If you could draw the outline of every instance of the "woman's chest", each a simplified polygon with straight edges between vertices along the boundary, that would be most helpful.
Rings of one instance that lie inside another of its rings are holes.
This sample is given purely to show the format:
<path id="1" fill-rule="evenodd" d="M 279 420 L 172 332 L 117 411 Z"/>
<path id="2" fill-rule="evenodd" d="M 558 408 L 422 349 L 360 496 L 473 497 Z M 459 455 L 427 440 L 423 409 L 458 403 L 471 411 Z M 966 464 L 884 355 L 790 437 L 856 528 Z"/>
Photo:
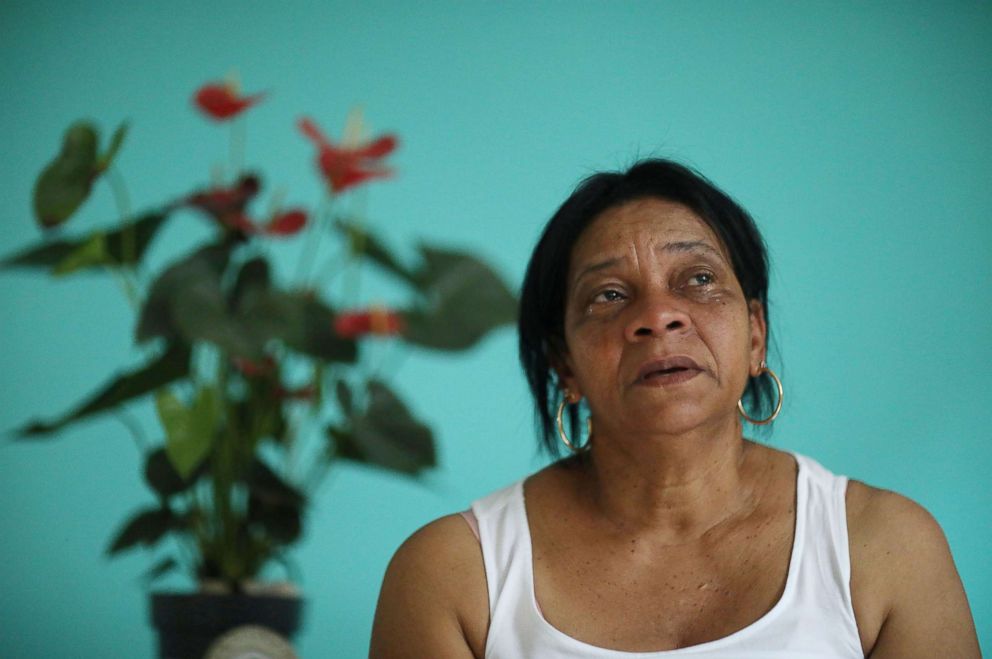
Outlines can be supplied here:
<path id="1" fill-rule="evenodd" d="M 691 543 L 665 546 L 636 538 L 596 540 L 566 530 L 547 534 L 537 533 L 532 541 L 535 594 L 545 620 L 567 635 L 592 645 L 627 651 L 649 651 L 685 647 L 725 637 L 755 622 L 770 610 L 781 597 L 787 579 L 793 542 L 793 521 L 787 518 L 738 527 Z"/>

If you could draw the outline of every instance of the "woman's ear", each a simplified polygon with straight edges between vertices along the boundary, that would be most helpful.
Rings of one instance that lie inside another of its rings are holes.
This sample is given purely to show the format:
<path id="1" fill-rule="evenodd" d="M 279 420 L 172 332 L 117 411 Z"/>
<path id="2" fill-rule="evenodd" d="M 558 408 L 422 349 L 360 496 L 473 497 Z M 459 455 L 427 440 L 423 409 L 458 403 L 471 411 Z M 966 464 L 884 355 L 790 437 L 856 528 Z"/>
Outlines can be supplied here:
<path id="1" fill-rule="evenodd" d="M 567 391 L 570 395 L 568 402 L 573 403 L 578 401 L 583 396 L 574 376 L 569 357 L 567 352 L 555 354 L 550 360 L 551 366 L 556 373 L 558 384 L 563 391 Z"/>
<path id="2" fill-rule="evenodd" d="M 767 327 L 765 317 L 764 306 L 759 300 L 749 300 L 750 344 L 750 372 L 752 376 L 757 375 L 766 358 Z"/>

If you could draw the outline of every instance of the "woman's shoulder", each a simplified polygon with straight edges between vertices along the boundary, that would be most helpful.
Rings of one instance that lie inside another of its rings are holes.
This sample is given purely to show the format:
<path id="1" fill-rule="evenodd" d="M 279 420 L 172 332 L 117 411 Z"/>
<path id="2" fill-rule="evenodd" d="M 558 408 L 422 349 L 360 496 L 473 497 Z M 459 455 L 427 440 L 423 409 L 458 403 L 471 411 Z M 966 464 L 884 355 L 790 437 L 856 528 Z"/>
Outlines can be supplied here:
<path id="1" fill-rule="evenodd" d="M 404 579 L 417 581 L 419 590 L 426 595 L 432 592 L 444 600 L 463 595 L 481 582 L 483 594 L 485 598 L 485 577 L 481 547 L 467 520 L 459 513 L 443 516 L 423 526 L 408 537 L 396 551 L 386 571 L 401 574 Z"/>
<path id="2" fill-rule="evenodd" d="M 853 479 L 848 482 L 846 501 L 851 567 L 851 591 L 859 625 L 863 631 L 870 631 L 865 640 L 866 649 L 874 651 L 872 656 L 976 656 L 977 641 L 966 597 L 943 531 L 933 515 L 917 502 L 896 492 L 871 486 Z"/>
<path id="3" fill-rule="evenodd" d="M 466 520 L 458 513 L 439 518 L 423 526 L 404 541 L 392 557 L 384 578 L 377 608 L 373 631 L 373 656 L 394 656 L 388 649 L 400 646 L 436 656 L 481 656 L 488 624 L 488 593 L 480 544 Z"/>
<path id="4" fill-rule="evenodd" d="M 934 517 L 920 504 L 905 496 L 893 491 L 872 486 L 854 479 L 849 479 L 846 499 L 850 530 L 880 540 L 888 538 L 897 538 L 908 535 L 922 537 L 931 541 L 944 538 L 942 532 Z"/>
<path id="5" fill-rule="evenodd" d="M 942 529 L 931 513 L 916 501 L 896 492 L 872 486 L 852 478 L 848 483 L 846 497 L 849 542 L 852 552 L 852 563 L 856 557 L 861 570 L 882 575 L 911 571 L 915 565 L 950 560 L 950 550 Z"/>
<path id="6" fill-rule="evenodd" d="M 849 543 L 852 556 L 852 569 L 861 572 L 869 581 L 878 581 L 876 587 L 892 582 L 891 578 L 901 572 L 907 573 L 914 564 L 951 556 L 942 530 L 934 517 L 920 504 L 901 494 L 852 479 L 848 482 L 846 498 Z"/>
<path id="7" fill-rule="evenodd" d="M 455 560 L 457 565 L 469 558 L 481 558 L 481 550 L 471 528 L 462 514 L 456 513 L 443 516 L 423 526 L 408 537 L 401 545 L 394 556 L 392 561 L 406 564 L 417 565 L 426 557 L 434 560 L 443 559 Z"/>

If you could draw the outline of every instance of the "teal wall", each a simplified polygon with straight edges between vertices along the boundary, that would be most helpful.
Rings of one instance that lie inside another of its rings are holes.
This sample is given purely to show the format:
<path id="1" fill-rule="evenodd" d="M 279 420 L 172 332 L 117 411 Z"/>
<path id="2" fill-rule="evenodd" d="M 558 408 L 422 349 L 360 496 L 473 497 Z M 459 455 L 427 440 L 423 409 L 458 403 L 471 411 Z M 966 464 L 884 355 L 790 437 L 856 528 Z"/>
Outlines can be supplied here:
<path id="1" fill-rule="evenodd" d="M 350 106 L 361 103 L 372 126 L 401 133 L 397 180 L 368 189 L 370 220 L 399 247 L 419 236 L 480 251 L 516 286 L 541 225 L 581 176 L 649 154 L 672 156 L 694 165 L 738 198 L 758 219 L 773 254 L 773 308 L 788 399 L 770 443 L 812 455 L 834 470 L 907 494 L 930 509 L 946 531 L 966 586 L 985 648 L 992 647 L 992 573 L 989 569 L 992 378 L 992 5 L 988 2 L 689 2 L 431 2 L 313 2 L 276 10 L 273 3 L 5 2 L 0 10 L 0 199 L 3 255 L 39 237 L 30 220 L 30 187 L 71 120 L 87 115 L 108 129 L 127 117 L 133 129 L 119 163 L 137 205 L 157 203 L 208 179 L 210 162 L 224 158 L 227 134 L 194 116 L 187 101 L 195 86 L 237 69 L 247 90 L 270 89 L 272 97 L 248 116 L 248 162 L 263 167 L 270 185 L 285 187 L 290 201 L 307 202 L 320 196 L 309 148 L 290 123 L 306 112 L 336 134 Z M 505 329 L 460 359 L 411 351 L 396 379 L 410 403 L 438 428 L 442 465 L 423 485 L 348 466 L 336 470 L 316 497 L 309 535 L 297 553 L 311 607 L 299 645 L 304 657 L 364 656 L 380 579 L 392 550 L 416 527 L 538 467 L 527 394 L 516 364 L 513 333 Z M 149 564 L 141 551 L 111 562 L 101 556 L 111 531 L 129 512 L 150 500 L 138 476 L 139 455 L 121 422 L 107 416 L 81 425 L 54 442 L 0 445 L 0 633 L 5 657 L 151 656 L 153 642 L 138 574 Z M 134 363 L 131 313 L 112 281 L 94 275 L 56 282 L 26 273 L 0 273 L 0 430 L 66 408 L 115 369 Z M 171 226 L 151 257 L 158 263 L 203 226 L 192 216 Z M 112 197 L 101 187 L 78 219 L 80 229 L 113 217 Z M 155 439 L 154 417 L 146 405 L 133 413 Z"/>

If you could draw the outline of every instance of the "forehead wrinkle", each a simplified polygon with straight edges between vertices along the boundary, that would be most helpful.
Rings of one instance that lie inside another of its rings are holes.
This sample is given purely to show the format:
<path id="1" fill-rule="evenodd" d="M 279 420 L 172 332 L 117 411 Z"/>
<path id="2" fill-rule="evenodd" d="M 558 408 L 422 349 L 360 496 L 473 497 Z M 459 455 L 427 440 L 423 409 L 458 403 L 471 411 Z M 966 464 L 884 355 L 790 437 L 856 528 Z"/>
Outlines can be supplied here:
<path id="1" fill-rule="evenodd" d="M 621 261 L 621 258 L 615 257 L 596 262 L 585 267 L 573 278 L 573 283 L 577 283 L 583 277 L 588 274 L 606 269 L 616 265 Z"/>
<path id="2" fill-rule="evenodd" d="M 687 209 L 678 204 L 674 204 L 676 215 L 669 217 L 678 223 L 686 218 L 679 211 L 685 211 L 694 225 L 703 225 L 703 227 L 694 226 L 688 233 L 685 240 L 670 240 L 659 245 L 665 238 L 656 233 L 654 214 L 646 215 L 640 211 L 663 200 L 632 201 L 615 209 L 610 210 L 594 220 L 590 229 L 594 227 L 601 231 L 607 226 L 616 227 L 620 225 L 619 230 L 614 229 L 605 241 L 614 243 L 614 247 L 621 247 L 616 242 L 627 243 L 626 247 L 605 256 L 601 259 L 582 267 L 570 280 L 573 287 L 585 276 L 617 265 L 629 259 L 636 270 L 646 253 L 678 253 L 703 252 L 712 254 L 725 263 L 729 262 L 727 256 L 699 234 L 696 229 L 701 228 L 713 232 L 705 223 Z M 650 234 L 645 241 L 638 240 L 635 236 L 645 230 Z M 603 225 L 604 219 L 608 219 L 608 225 Z M 582 236 L 577 243 L 589 236 Z M 684 227 L 675 233 L 685 231 Z"/>
<path id="3" fill-rule="evenodd" d="M 725 259 L 724 255 L 706 242 L 705 241 L 676 241 L 667 243 L 658 248 L 659 251 L 680 253 L 697 251 L 708 252 L 718 257 L 722 260 Z"/>
<path id="4" fill-rule="evenodd" d="M 724 255 L 704 241 L 698 240 L 689 241 L 675 241 L 666 243 L 655 248 L 658 252 L 677 253 L 700 252 L 709 253 L 724 261 Z M 632 258 L 635 270 L 639 262 L 638 250 L 634 249 L 624 257 L 611 257 L 591 264 L 583 268 L 573 279 L 573 285 L 578 283 L 584 276 L 616 266 L 626 258 Z"/>

